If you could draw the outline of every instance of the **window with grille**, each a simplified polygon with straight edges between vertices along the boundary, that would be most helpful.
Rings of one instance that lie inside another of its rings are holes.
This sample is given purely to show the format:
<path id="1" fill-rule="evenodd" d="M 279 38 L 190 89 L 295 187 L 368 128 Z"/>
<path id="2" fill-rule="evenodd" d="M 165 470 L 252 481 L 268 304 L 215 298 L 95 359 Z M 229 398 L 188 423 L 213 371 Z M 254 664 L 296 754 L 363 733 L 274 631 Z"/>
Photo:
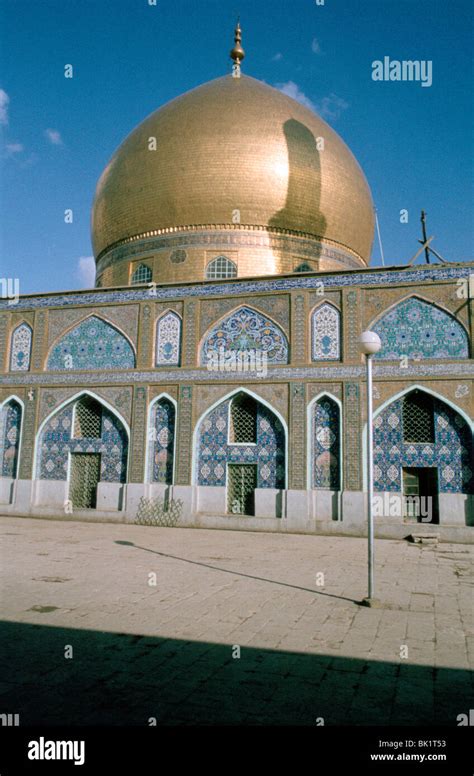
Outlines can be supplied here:
<path id="1" fill-rule="evenodd" d="M 244 464 L 228 464 L 227 509 L 230 514 L 253 515 L 255 511 L 255 490 L 257 486 L 257 466 Z"/>
<path id="2" fill-rule="evenodd" d="M 295 268 L 294 272 L 297 273 L 309 272 L 313 271 L 313 268 L 307 263 L 305 262 L 300 264 Z"/>
<path id="3" fill-rule="evenodd" d="M 236 397 L 231 403 L 230 442 L 239 444 L 248 443 L 257 443 L 257 406 L 255 400 L 244 394 Z"/>
<path id="4" fill-rule="evenodd" d="M 74 432 L 74 438 L 101 438 L 102 416 L 102 407 L 97 401 L 90 397 L 84 397 L 77 402 L 75 409 Z"/>
<path id="5" fill-rule="evenodd" d="M 151 268 L 144 264 L 140 264 L 135 270 L 132 275 L 131 281 L 131 285 L 142 284 L 151 281 L 152 277 L 152 272 Z"/>
<path id="6" fill-rule="evenodd" d="M 430 395 L 420 391 L 415 391 L 404 397 L 402 417 L 403 421 L 403 438 L 405 443 L 435 443 L 433 400 Z"/>
<path id="7" fill-rule="evenodd" d="M 233 278 L 237 277 L 237 268 L 236 264 L 224 256 L 219 256 L 207 265 L 206 274 L 206 279 L 220 279 Z"/>

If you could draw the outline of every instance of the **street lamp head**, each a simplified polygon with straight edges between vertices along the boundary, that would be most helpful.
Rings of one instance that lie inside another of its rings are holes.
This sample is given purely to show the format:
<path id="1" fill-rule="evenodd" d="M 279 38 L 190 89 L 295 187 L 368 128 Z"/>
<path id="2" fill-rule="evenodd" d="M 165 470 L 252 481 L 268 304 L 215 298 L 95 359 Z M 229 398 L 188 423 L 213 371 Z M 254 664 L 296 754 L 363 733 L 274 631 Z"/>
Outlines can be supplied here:
<path id="1" fill-rule="evenodd" d="M 361 352 L 365 355 L 369 356 L 373 355 L 379 351 L 381 347 L 381 341 L 379 336 L 374 332 L 369 330 L 363 332 L 359 338 L 359 344 Z"/>

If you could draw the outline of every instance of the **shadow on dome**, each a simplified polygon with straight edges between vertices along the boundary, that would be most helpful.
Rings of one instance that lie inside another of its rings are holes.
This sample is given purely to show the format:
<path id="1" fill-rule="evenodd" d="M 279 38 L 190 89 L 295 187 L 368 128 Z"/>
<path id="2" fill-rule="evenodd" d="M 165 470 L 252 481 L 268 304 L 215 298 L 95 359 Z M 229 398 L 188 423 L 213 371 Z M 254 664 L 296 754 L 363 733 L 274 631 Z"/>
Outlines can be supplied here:
<path id="1" fill-rule="evenodd" d="M 321 197 L 321 168 L 320 155 L 314 135 L 305 125 L 294 119 L 290 119 L 283 124 L 288 154 L 288 186 L 285 207 L 278 211 L 269 221 L 269 228 L 287 229 L 308 233 L 323 238 L 326 230 L 327 221 L 320 209 Z M 295 266 L 303 261 L 310 263 L 313 270 L 317 272 L 321 250 L 321 244 L 315 244 L 311 256 L 295 257 Z M 276 255 L 280 253 L 282 248 L 281 241 L 273 241 L 272 249 Z"/>

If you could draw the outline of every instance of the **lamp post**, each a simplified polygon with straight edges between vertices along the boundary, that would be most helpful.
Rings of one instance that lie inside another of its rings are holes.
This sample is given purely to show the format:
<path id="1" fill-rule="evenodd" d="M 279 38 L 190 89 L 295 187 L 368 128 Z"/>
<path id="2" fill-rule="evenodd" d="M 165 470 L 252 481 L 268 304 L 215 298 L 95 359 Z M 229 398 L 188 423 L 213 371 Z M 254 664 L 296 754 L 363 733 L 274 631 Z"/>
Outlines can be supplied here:
<path id="1" fill-rule="evenodd" d="M 374 535 L 373 512 L 373 417 L 372 394 L 372 356 L 381 349 L 381 340 L 375 332 L 366 331 L 361 334 L 359 340 L 360 350 L 366 357 L 367 407 L 367 460 L 368 494 L 367 516 L 368 520 L 368 596 L 362 601 L 367 606 L 375 607 L 380 604 L 374 595 Z"/>

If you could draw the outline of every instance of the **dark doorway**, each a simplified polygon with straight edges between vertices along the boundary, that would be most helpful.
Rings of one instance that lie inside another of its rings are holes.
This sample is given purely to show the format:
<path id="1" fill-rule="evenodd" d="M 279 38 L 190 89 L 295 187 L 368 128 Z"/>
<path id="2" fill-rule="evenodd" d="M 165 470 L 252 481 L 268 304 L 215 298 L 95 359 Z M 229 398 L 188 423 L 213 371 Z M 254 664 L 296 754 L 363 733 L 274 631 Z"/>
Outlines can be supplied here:
<path id="1" fill-rule="evenodd" d="M 438 485 L 438 471 L 436 467 L 403 467 L 403 485 L 404 507 L 404 517 L 409 521 L 437 524 L 439 520 Z"/>

